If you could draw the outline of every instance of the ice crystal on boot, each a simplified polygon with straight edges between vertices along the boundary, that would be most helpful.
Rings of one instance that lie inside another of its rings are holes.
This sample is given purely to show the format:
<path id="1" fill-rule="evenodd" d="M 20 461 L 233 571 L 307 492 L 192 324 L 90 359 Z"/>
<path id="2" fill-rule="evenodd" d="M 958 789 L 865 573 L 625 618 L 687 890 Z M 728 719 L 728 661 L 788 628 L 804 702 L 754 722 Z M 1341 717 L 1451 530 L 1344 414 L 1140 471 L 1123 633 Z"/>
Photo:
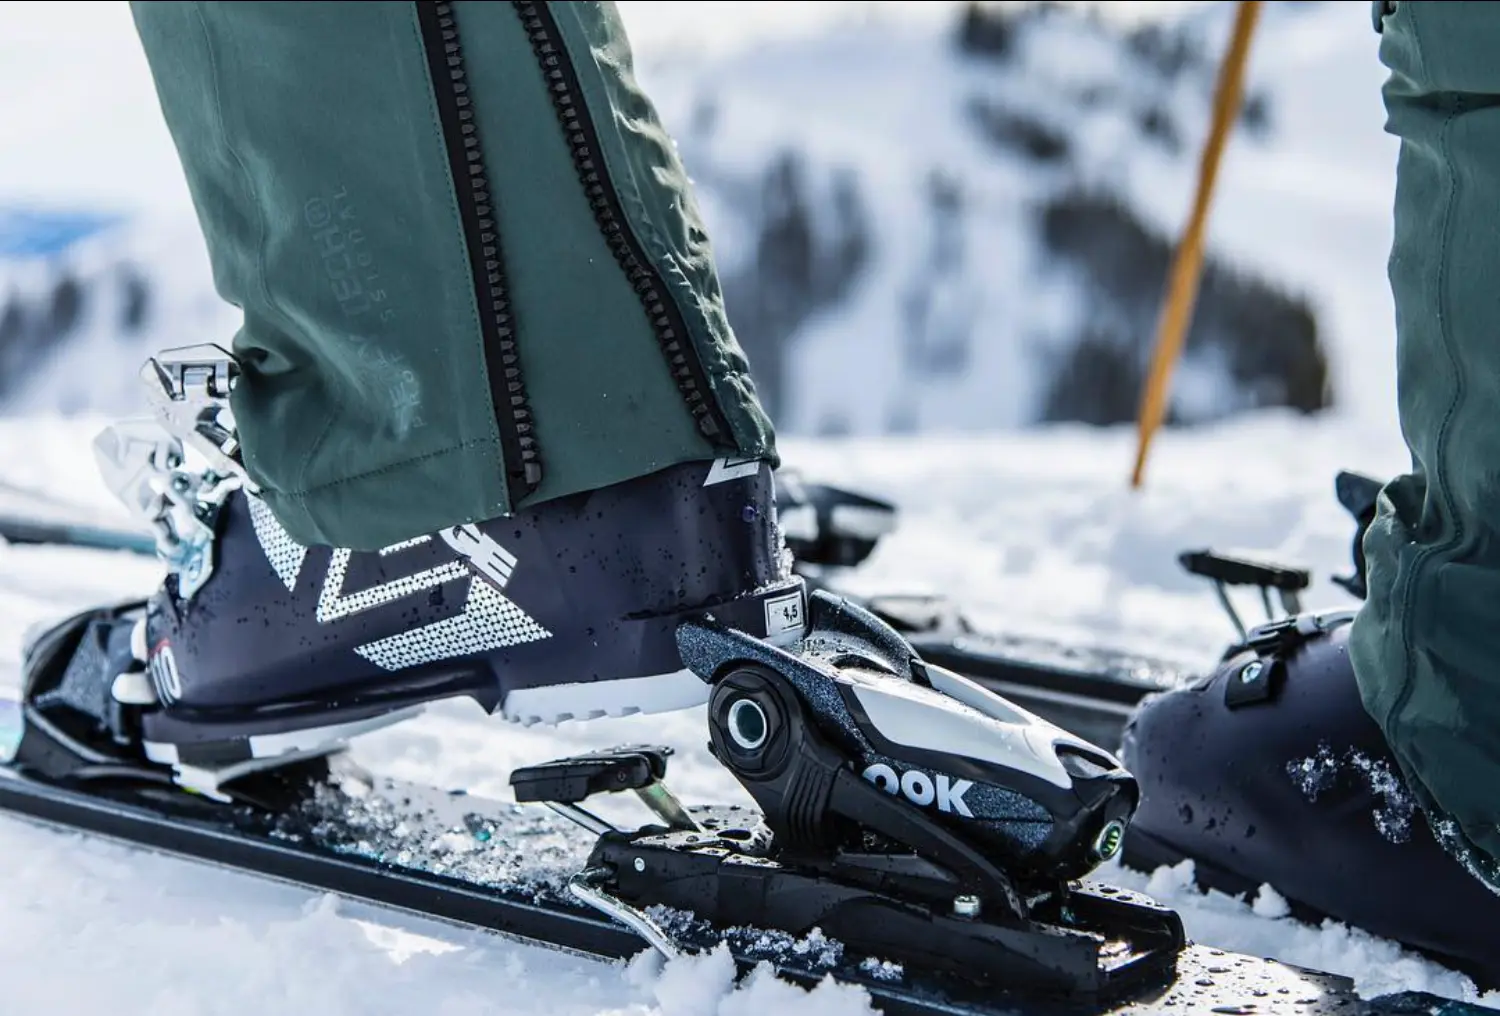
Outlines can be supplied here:
<path id="1" fill-rule="evenodd" d="M 1309 801 L 1316 802 L 1319 795 L 1333 786 L 1337 779 L 1339 764 L 1330 747 L 1326 744 L 1320 745 L 1316 755 L 1287 763 L 1287 772 L 1298 788 Z"/>
<path id="2" fill-rule="evenodd" d="M 1388 760 L 1371 757 L 1352 748 L 1340 759 L 1327 744 L 1322 744 L 1315 755 L 1287 763 L 1286 771 L 1295 785 L 1311 803 L 1338 784 L 1341 772 L 1348 771 L 1359 786 L 1373 798 L 1372 818 L 1377 831 L 1388 841 L 1398 844 L 1407 842 L 1411 834 L 1411 821 L 1417 806 L 1414 798 Z"/>
<path id="3" fill-rule="evenodd" d="M 1407 842 L 1411 834 L 1411 819 L 1416 810 L 1416 802 L 1399 776 L 1387 760 L 1371 758 L 1357 751 L 1351 751 L 1348 762 L 1364 779 L 1371 793 L 1383 802 L 1374 809 L 1374 821 L 1381 835 L 1389 841 L 1398 844 Z"/>

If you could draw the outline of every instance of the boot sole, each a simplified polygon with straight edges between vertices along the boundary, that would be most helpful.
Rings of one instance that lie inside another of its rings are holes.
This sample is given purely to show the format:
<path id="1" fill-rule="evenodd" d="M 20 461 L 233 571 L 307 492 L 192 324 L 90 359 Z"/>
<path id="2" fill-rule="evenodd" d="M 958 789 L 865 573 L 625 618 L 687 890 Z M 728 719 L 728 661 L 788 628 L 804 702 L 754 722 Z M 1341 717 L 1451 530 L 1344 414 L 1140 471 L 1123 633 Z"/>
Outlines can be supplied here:
<path id="1" fill-rule="evenodd" d="M 690 670 L 681 669 L 670 673 L 644 676 L 517 689 L 506 694 L 498 715 L 506 720 L 525 726 L 557 724 L 571 720 L 586 720 L 677 711 L 702 705 L 707 699 L 710 687 Z"/>

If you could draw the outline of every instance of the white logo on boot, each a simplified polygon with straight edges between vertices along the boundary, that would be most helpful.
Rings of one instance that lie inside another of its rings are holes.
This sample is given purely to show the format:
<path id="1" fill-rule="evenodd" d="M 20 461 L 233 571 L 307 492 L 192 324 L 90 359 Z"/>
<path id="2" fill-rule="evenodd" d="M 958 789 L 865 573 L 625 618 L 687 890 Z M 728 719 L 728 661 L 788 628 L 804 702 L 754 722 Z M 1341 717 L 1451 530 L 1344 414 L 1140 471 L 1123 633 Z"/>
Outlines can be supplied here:
<path id="1" fill-rule="evenodd" d="M 344 586 L 352 554 L 348 549 L 333 549 L 318 596 L 315 617 L 319 624 L 328 624 L 467 577 L 470 589 L 461 613 L 354 648 L 355 652 L 384 669 L 393 670 L 548 638 L 552 634 L 502 593 L 516 567 L 518 559 L 475 525 L 460 525 L 440 531 L 439 538 L 463 560 L 451 561 L 345 595 Z M 267 559 L 289 590 L 295 586 L 307 549 L 295 542 L 258 498 L 249 499 L 255 532 Z M 381 549 L 380 556 L 389 556 L 431 541 L 431 535 L 424 535 Z"/>

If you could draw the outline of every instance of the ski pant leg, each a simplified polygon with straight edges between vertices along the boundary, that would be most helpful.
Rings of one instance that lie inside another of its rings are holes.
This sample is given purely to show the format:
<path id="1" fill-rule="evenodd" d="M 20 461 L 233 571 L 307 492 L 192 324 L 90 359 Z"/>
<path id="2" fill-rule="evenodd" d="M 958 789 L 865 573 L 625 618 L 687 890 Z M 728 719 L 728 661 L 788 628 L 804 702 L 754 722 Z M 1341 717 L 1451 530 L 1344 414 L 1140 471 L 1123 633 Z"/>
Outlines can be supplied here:
<path id="1" fill-rule="evenodd" d="M 1394 241 L 1388 269 L 1397 313 L 1399 414 L 1412 459 L 1411 472 L 1388 484 L 1364 544 L 1369 566 L 1369 596 L 1352 629 L 1351 652 L 1365 705 L 1379 723 L 1435 830 L 1452 852 L 1500 891 L 1500 528 L 1500 60 L 1500 4 L 1403 1 L 1376 6 L 1383 31 L 1380 54 L 1392 72 L 1384 89 L 1388 130 L 1400 138 Z"/>
<path id="2" fill-rule="evenodd" d="M 133 13 L 201 223 L 220 294 L 245 312 L 232 346 L 243 372 L 232 399 L 247 470 L 286 529 L 299 541 L 366 549 L 640 476 L 678 463 L 727 455 L 774 458 L 773 436 L 724 313 L 712 255 L 681 165 L 651 106 L 634 81 L 628 44 L 612 3 L 258 2 L 133 2 Z"/>

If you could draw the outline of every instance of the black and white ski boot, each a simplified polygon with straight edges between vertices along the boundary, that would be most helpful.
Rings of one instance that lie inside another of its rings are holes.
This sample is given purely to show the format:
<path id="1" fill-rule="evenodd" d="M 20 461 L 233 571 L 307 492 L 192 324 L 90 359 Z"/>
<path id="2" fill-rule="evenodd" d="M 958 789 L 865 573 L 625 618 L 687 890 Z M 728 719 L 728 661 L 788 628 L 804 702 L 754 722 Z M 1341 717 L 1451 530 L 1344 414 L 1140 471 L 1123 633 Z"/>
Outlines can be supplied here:
<path id="1" fill-rule="evenodd" d="M 991 1001 L 1007 991 L 1071 996 L 1095 1003 L 1169 983 L 1184 939 L 1177 915 L 1128 892 L 1076 882 L 1117 851 L 1136 801 L 1137 785 L 1111 755 L 1022 710 L 966 678 L 923 662 L 894 629 L 847 601 L 819 591 L 810 596 L 810 630 L 786 650 L 709 619 L 684 621 L 678 636 L 684 662 L 712 688 L 708 713 L 710 747 L 760 809 L 685 809 L 661 787 L 666 752 L 637 746 L 518 770 L 510 778 L 518 800 L 548 804 L 599 836 L 587 866 L 570 885 L 576 897 L 630 926 L 665 953 L 687 950 L 745 929 L 762 936 L 768 928 L 800 937 L 819 931 L 856 955 L 872 955 L 952 978 L 954 999 L 975 990 Z M 661 821 L 632 831 L 615 829 L 581 806 L 593 795 L 632 789 L 642 793 Z"/>
<path id="2" fill-rule="evenodd" d="M 1318 920 L 1325 916 L 1407 944 L 1460 967 L 1490 987 L 1500 986 L 1500 899 L 1441 847 L 1409 791 L 1377 725 L 1363 709 L 1346 646 L 1351 614 L 1288 617 L 1251 629 L 1209 678 L 1146 702 L 1125 731 L 1124 760 L 1141 784 L 1142 802 L 1125 841 L 1124 862 L 1143 871 L 1191 859 L 1200 885 L 1252 897 L 1262 884 L 1271 886 L 1291 903 L 1294 914 Z"/>
<path id="3" fill-rule="evenodd" d="M 253 492 L 239 465 L 225 400 L 235 373 L 229 354 L 210 346 L 171 351 L 147 363 L 146 376 L 156 382 L 160 419 L 117 426 L 95 445 L 107 480 L 154 528 L 169 575 L 148 602 L 81 614 L 41 637 L 30 650 L 26 704 L 32 741 L 21 750 L 54 757 L 132 755 L 172 770 L 179 783 L 210 794 L 248 772 L 331 751 L 353 736 L 405 718 L 433 700 L 467 696 L 491 712 L 525 724 L 677 709 L 703 702 L 708 689 L 682 662 L 674 636 L 682 619 L 706 615 L 776 644 L 802 636 L 806 603 L 801 579 L 792 576 L 776 528 L 771 466 L 761 461 L 692 463 L 478 524 L 460 525 L 371 552 L 299 545 Z M 184 464 L 192 451 L 208 463 L 196 473 Z"/>

